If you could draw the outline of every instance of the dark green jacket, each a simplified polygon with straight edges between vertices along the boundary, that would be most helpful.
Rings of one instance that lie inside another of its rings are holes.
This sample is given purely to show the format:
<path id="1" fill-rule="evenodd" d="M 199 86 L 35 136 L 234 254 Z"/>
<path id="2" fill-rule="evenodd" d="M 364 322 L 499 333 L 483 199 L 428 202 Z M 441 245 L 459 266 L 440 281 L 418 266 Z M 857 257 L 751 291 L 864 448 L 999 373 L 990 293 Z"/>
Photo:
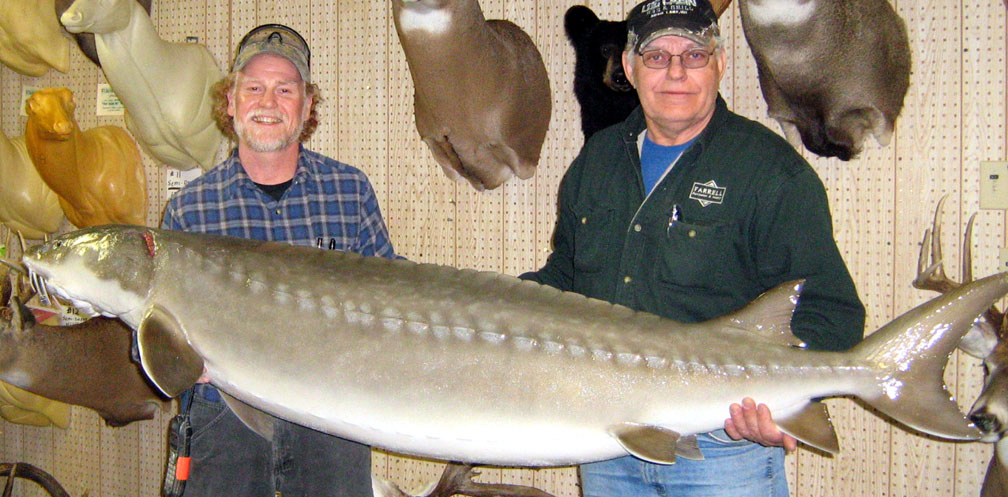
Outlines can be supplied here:
<path id="1" fill-rule="evenodd" d="M 699 322 L 739 309 L 763 292 L 783 282 L 803 278 L 807 281 L 791 323 L 793 332 L 813 349 L 838 350 L 849 348 L 861 339 L 864 329 L 864 310 L 832 235 L 832 223 L 825 190 L 815 171 L 788 143 L 762 125 L 730 112 L 719 96 L 712 120 L 645 202 L 637 141 L 646 124 L 640 106 L 622 123 L 600 131 L 587 142 L 566 173 L 560 187 L 552 253 L 542 269 L 521 277 L 684 322 Z M 678 221 L 671 221 L 673 209 L 678 211 Z"/>

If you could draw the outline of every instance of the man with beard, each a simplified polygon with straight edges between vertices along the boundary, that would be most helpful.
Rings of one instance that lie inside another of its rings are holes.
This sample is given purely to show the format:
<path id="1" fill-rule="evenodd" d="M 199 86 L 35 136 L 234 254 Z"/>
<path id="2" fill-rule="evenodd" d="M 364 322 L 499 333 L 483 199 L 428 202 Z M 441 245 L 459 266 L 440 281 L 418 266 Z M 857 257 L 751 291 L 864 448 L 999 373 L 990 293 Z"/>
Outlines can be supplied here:
<path id="1" fill-rule="evenodd" d="M 217 125 L 238 145 L 226 160 L 176 193 L 166 207 L 162 224 L 165 229 L 217 234 L 350 251 L 370 256 L 395 257 L 374 191 L 365 175 L 359 170 L 302 147 L 317 125 L 315 108 L 320 100 L 318 87 L 310 82 L 310 50 L 300 34 L 285 26 L 274 24 L 255 27 L 241 40 L 230 74 L 215 87 Z M 202 377 L 198 385 L 182 396 L 179 421 L 187 421 L 192 426 L 190 473 L 182 494 L 187 497 L 372 496 L 369 447 L 275 419 L 272 440 L 266 440 L 245 426 L 221 399 L 221 394 Z M 241 309 L 223 309 L 219 312 L 241 312 Z"/>

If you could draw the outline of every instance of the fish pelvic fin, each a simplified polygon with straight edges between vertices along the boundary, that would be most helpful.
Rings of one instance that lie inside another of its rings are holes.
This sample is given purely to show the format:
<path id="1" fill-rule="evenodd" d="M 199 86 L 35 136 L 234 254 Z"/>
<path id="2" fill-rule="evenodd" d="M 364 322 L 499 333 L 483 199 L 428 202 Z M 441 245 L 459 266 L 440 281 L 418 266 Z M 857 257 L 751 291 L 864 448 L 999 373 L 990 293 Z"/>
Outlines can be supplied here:
<path id="1" fill-rule="evenodd" d="M 748 333 L 778 344 L 795 347 L 805 347 L 805 343 L 793 334 L 791 330 L 791 319 L 801 293 L 805 280 L 795 280 L 783 283 L 763 293 L 746 306 L 732 313 L 708 321 L 705 325 L 711 325 L 716 326 L 720 329 L 732 329 Z"/>
<path id="2" fill-rule="evenodd" d="M 698 448 L 695 435 L 682 436 L 676 431 L 659 426 L 627 422 L 618 424 L 609 428 L 608 432 L 632 455 L 647 462 L 666 465 L 675 463 L 677 456 L 689 459 L 702 460 L 703 456 Z"/>
<path id="3" fill-rule="evenodd" d="M 980 438 L 980 432 L 959 409 L 943 380 L 944 369 L 953 350 L 983 312 L 1008 292 L 1008 273 L 1001 273 L 971 282 L 922 304 L 902 315 L 866 338 L 849 352 L 859 360 L 868 362 L 876 371 L 877 384 L 873 392 L 860 392 L 859 397 L 873 407 L 903 425 L 930 435 L 953 440 L 976 440 Z"/>
<path id="4" fill-rule="evenodd" d="M 203 360 L 188 343 L 181 327 L 173 315 L 158 306 L 153 306 L 148 311 L 137 330 L 137 349 L 141 366 L 151 381 L 160 392 L 169 397 L 175 397 L 193 385 L 203 373 L 204 365 Z"/>
<path id="5" fill-rule="evenodd" d="M 250 405 L 245 403 L 220 390 L 220 395 L 227 405 L 239 419 L 245 425 L 264 439 L 272 442 L 275 430 L 275 417 Z"/>
<path id="6" fill-rule="evenodd" d="M 775 420 L 781 431 L 799 440 L 805 444 L 831 454 L 839 453 L 839 442 L 826 405 L 818 401 L 810 403 L 794 414 Z"/>

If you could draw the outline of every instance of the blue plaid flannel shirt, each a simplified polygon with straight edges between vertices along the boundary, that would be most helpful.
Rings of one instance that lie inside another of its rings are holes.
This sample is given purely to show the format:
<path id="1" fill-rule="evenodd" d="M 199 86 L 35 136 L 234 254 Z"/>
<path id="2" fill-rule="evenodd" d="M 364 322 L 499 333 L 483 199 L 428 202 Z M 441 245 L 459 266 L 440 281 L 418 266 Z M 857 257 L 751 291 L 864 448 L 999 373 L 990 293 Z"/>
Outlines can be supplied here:
<path id="1" fill-rule="evenodd" d="M 162 229 L 225 235 L 267 241 L 281 241 L 293 244 L 354 252 L 369 256 L 396 257 L 373 189 L 364 173 L 353 167 L 306 149 L 301 146 L 297 168 L 290 187 L 279 201 L 274 201 L 253 182 L 241 165 L 236 148 L 227 159 L 174 194 L 167 204 L 162 221 Z"/>

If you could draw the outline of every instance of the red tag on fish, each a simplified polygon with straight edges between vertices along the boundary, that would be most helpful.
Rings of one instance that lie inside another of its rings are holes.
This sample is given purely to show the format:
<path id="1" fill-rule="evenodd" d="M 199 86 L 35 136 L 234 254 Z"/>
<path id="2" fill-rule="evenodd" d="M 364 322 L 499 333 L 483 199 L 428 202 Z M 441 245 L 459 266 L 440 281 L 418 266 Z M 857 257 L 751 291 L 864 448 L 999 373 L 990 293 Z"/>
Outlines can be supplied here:
<path id="1" fill-rule="evenodd" d="M 148 254 L 153 258 L 156 254 L 156 249 L 154 241 L 154 238 L 152 233 L 148 231 L 143 233 L 142 236 L 146 244 L 148 250 Z"/>

